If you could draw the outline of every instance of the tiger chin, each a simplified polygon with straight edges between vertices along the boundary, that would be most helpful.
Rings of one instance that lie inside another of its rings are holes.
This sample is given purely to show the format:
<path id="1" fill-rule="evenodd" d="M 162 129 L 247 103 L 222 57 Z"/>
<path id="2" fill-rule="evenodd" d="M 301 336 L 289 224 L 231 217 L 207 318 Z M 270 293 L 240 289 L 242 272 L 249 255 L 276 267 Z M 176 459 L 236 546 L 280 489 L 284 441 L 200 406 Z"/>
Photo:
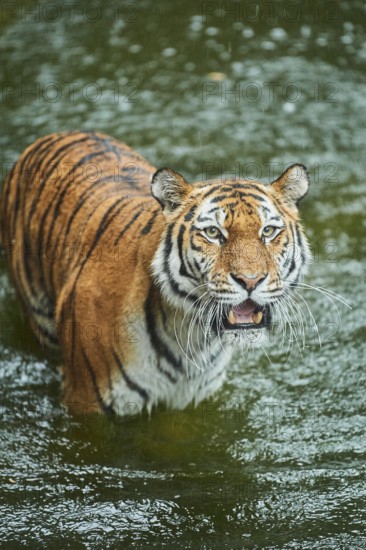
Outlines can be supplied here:
<path id="1" fill-rule="evenodd" d="M 305 166 L 294 164 L 269 186 L 253 180 L 225 179 L 190 183 L 170 168 L 155 169 L 134 150 L 106 135 L 92 132 L 65 132 L 42 137 L 25 150 L 6 179 L 1 196 L 1 239 L 15 289 L 41 344 L 62 349 L 64 403 L 76 413 L 103 412 L 110 415 L 125 415 L 145 409 L 150 413 L 154 405 L 162 403 L 171 408 L 182 409 L 192 402 L 197 404 L 220 388 L 233 350 L 244 346 L 263 345 L 270 330 L 306 271 L 310 256 L 308 244 L 299 221 L 297 206 L 308 190 L 309 182 Z"/>

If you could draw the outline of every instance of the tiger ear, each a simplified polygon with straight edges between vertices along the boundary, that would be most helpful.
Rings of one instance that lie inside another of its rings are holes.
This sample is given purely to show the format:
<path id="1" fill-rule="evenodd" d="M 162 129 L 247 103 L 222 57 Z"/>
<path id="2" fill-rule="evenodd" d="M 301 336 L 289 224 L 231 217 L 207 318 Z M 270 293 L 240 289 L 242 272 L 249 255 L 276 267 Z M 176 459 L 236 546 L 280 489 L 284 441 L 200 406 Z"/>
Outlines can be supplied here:
<path id="1" fill-rule="evenodd" d="M 161 205 L 164 211 L 171 212 L 180 206 L 188 195 L 192 188 L 192 186 L 186 181 L 182 175 L 169 168 L 162 168 L 155 172 L 152 177 L 151 184 L 151 190 L 154 197 Z"/>
<path id="2" fill-rule="evenodd" d="M 275 191 L 281 195 L 290 206 L 296 208 L 299 202 L 307 193 L 309 186 L 309 179 L 306 167 L 301 164 L 294 164 L 288 168 L 281 176 L 271 183 L 271 185 Z"/>

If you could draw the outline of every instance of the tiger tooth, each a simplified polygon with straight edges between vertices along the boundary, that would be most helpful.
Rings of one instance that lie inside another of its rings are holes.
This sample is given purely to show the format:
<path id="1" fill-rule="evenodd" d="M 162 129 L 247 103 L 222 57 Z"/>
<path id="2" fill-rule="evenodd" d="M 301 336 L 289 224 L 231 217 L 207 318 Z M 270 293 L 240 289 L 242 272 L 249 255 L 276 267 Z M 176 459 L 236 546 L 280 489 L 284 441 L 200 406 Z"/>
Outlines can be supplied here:
<path id="1" fill-rule="evenodd" d="M 252 320 L 255 324 L 259 324 L 262 320 L 263 316 L 263 312 L 262 311 L 258 311 L 252 315 Z"/>
<path id="2" fill-rule="evenodd" d="M 228 315 L 228 320 L 231 325 L 234 325 L 236 321 L 235 320 L 235 316 L 233 311 L 231 309 Z"/>

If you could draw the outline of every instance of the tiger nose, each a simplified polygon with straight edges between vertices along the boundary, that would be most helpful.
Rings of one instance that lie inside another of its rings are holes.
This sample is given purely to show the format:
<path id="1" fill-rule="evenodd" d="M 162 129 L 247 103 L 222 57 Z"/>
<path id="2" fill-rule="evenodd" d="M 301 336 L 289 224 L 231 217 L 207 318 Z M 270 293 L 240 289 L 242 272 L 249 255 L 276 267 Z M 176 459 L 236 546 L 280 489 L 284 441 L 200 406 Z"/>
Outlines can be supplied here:
<path id="1" fill-rule="evenodd" d="M 241 274 L 235 275 L 231 274 L 232 278 L 239 284 L 244 287 L 245 290 L 253 291 L 256 287 L 266 276 L 264 273 L 259 273 L 255 274 L 251 273 L 247 273 L 245 274 Z"/>

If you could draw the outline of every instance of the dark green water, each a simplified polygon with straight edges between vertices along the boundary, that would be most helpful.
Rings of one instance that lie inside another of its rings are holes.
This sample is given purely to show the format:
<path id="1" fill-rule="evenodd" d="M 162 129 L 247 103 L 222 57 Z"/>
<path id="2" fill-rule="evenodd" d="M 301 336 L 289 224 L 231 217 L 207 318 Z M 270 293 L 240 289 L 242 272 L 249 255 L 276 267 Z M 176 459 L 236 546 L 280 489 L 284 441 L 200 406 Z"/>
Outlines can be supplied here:
<path id="1" fill-rule="evenodd" d="M 151 418 L 125 418 L 114 424 L 102 418 L 73 419 L 60 406 L 58 359 L 47 354 L 35 342 L 17 303 L 4 266 L 0 270 L 0 323 L 1 327 L 0 538 L 4 548 L 194 548 L 343 549 L 366 548 L 366 402 L 364 278 L 365 269 L 366 143 L 366 14 L 363 2 L 295 2 L 242 3 L 151 1 L 121 2 L 45 1 L 17 0 L 0 4 L 1 150 L 2 175 L 27 145 L 42 134 L 67 129 L 85 128 L 103 131 L 132 145 L 156 166 L 169 165 L 192 179 L 226 171 L 267 181 L 272 173 L 276 178 L 287 163 L 300 162 L 309 166 L 312 188 L 303 205 L 303 217 L 315 257 L 307 282 L 340 293 L 354 308 L 334 307 L 321 292 L 302 292 L 319 326 L 322 347 L 309 315 L 306 349 L 289 351 L 273 348 L 269 359 L 258 351 L 236 359 L 229 369 L 227 383 L 214 400 L 182 412 L 156 411 Z"/>

